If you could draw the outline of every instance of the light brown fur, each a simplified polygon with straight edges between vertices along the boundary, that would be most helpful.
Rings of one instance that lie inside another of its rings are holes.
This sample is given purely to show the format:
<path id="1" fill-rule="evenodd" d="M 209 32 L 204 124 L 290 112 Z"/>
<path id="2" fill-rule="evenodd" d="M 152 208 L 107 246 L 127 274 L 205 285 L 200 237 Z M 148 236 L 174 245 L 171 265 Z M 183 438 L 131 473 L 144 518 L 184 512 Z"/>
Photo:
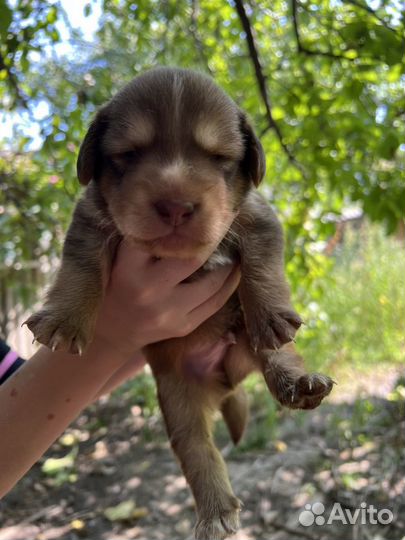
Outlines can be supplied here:
<path id="1" fill-rule="evenodd" d="M 290 342 L 302 322 L 291 306 L 289 289 L 284 276 L 282 229 L 275 214 L 255 189 L 265 174 L 265 160 L 262 148 L 244 114 L 211 80 L 199 74 L 185 70 L 166 68 L 151 71 L 135 79 L 120 92 L 97 114 L 82 145 L 78 160 L 78 177 L 88 187 L 78 204 L 65 242 L 61 269 L 41 311 L 31 316 L 27 322 L 37 340 L 53 348 L 79 352 L 85 348 L 90 339 L 115 252 L 123 236 L 159 257 L 172 256 L 186 258 L 214 252 L 205 265 L 190 279 L 195 279 L 218 265 L 233 261 L 240 262 L 242 275 L 239 289 L 222 309 L 188 336 L 169 340 L 148 346 L 145 351 L 157 383 L 159 400 L 170 440 L 195 497 L 198 519 L 195 531 L 197 540 L 219 540 L 236 531 L 239 524 L 239 502 L 232 491 L 224 462 L 214 443 L 212 431 L 213 412 L 221 409 L 235 444 L 240 440 L 247 420 L 247 399 L 239 383 L 254 370 L 262 372 L 272 394 L 281 404 L 294 408 L 314 408 L 330 392 L 333 382 L 326 376 L 306 373 L 301 359 Z M 203 344 L 215 344 L 230 332 L 236 341 L 212 370 L 198 377 L 189 362 L 193 352 Z M 174 215 L 171 205 L 182 209 Z"/>

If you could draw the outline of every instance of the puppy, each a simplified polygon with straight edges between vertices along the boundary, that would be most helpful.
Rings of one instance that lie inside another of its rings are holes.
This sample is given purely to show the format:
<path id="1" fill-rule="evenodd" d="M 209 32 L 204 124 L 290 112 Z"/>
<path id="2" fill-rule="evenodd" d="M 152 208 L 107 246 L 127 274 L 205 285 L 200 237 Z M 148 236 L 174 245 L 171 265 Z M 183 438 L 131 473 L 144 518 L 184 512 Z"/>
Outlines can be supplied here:
<path id="1" fill-rule="evenodd" d="M 212 429 L 213 412 L 220 409 L 235 444 L 241 439 L 247 417 L 247 399 L 239 383 L 254 370 L 261 371 L 272 394 L 281 404 L 293 408 L 314 408 L 331 391 L 333 383 L 327 376 L 305 373 L 302 360 L 290 343 L 302 321 L 293 310 L 283 268 L 283 234 L 277 218 L 256 189 L 265 174 L 265 154 L 245 115 L 228 96 L 204 75 L 183 69 L 159 68 L 137 77 L 98 112 L 82 144 L 78 159 L 78 178 L 87 188 L 77 206 L 64 244 L 62 264 L 43 308 L 28 319 L 27 324 L 38 341 L 54 349 L 80 353 L 91 339 L 97 314 L 117 247 L 124 236 L 155 256 L 187 258 L 213 252 L 206 264 L 190 279 L 194 279 L 218 265 L 237 261 L 242 269 L 239 289 L 221 310 L 188 336 L 164 341 L 148 346 L 145 352 L 157 383 L 159 400 L 172 446 L 194 495 L 197 513 L 196 540 L 219 540 L 235 532 L 238 528 L 240 503 L 233 493 L 224 462 L 214 443 Z M 214 367 L 202 376 L 197 373 L 202 357 L 215 358 Z"/>

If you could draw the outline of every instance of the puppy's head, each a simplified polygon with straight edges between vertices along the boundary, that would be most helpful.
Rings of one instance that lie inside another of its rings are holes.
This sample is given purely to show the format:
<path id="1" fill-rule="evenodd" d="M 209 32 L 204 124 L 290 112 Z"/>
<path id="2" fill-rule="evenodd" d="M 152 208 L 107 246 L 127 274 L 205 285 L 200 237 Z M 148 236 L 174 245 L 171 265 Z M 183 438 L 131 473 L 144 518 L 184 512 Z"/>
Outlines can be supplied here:
<path id="1" fill-rule="evenodd" d="M 215 247 L 225 235 L 237 213 L 244 196 L 253 185 L 258 185 L 264 175 L 265 163 L 263 150 L 244 115 L 232 100 L 207 77 L 191 71 L 171 68 L 158 68 L 137 77 L 122 90 L 97 114 L 82 144 L 78 159 L 78 176 L 81 183 L 86 184 L 92 180 L 98 185 L 117 227 L 124 236 L 130 237 L 156 256 L 191 257 Z"/>

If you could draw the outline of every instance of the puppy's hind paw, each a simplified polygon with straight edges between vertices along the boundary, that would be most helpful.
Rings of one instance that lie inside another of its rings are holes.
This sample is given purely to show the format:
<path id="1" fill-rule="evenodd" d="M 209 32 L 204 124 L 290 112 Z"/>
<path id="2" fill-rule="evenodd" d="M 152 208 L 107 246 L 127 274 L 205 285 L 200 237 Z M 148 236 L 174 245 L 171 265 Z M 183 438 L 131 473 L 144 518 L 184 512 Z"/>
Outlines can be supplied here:
<path id="1" fill-rule="evenodd" d="M 45 308 L 29 317 L 23 324 L 27 325 L 29 329 L 33 334 L 36 341 L 48 347 L 53 351 L 65 351 L 74 354 L 82 354 L 86 347 L 88 342 L 87 334 L 83 329 L 85 325 L 81 325 L 77 317 L 59 314 Z"/>
<path id="2" fill-rule="evenodd" d="M 292 408 L 307 409 L 313 409 L 319 406 L 322 401 L 332 390 L 334 382 L 330 377 L 317 373 L 310 374 L 306 374 L 298 378 L 290 389 L 290 404 L 286 403 L 286 405 Z"/>
<path id="3" fill-rule="evenodd" d="M 210 516 L 206 515 L 200 514 L 194 532 L 196 540 L 222 540 L 236 533 L 240 526 L 240 516 L 241 503 L 236 497 L 229 495 L 225 501 L 222 507 L 210 512 Z"/>
<path id="4" fill-rule="evenodd" d="M 239 510 L 237 511 L 231 511 L 210 519 L 205 519 L 198 521 L 195 530 L 195 540 L 222 540 L 236 533 L 240 526 L 239 514 Z"/>

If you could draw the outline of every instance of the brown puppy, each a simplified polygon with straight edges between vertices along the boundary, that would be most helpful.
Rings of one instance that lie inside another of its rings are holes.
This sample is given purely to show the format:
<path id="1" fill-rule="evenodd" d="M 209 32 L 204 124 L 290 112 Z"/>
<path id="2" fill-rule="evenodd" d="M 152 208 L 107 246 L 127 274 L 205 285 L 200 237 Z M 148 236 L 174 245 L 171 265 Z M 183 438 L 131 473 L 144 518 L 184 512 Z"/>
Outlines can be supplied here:
<path id="1" fill-rule="evenodd" d="M 207 77 L 187 70 L 160 68 L 137 77 L 99 111 L 83 142 L 78 159 L 78 178 L 87 188 L 77 207 L 64 245 L 62 265 L 42 310 L 30 317 L 27 323 L 38 341 L 52 348 L 80 352 L 90 340 L 112 260 L 121 237 L 127 237 L 157 257 L 173 256 L 186 258 L 215 251 L 206 264 L 192 279 L 220 264 L 239 260 L 242 276 L 238 291 L 221 310 L 190 335 L 150 345 L 145 351 L 157 382 L 159 398 L 170 440 L 195 497 L 198 517 L 195 533 L 198 540 L 217 540 L 235 532 L 239 522 L 239 502 L 232 491 L 223 459 L 214 444 L 212 432 L 212 413 L 220 408 L 235 443 L 242 435 L 247 416 L 246 398 L 238 384 L 253 370 L 261 370 L 274 397 L 282 404 L 295 408 L 315 408 L 333 387 L 329 377 L 305 372 L 301 358 L 290 343 L 302 322 L 291 306 L 288 286 L 284 278 L 282 229 L 274 213 L 255 189 L 265 173 L 265 157 L 261 146 L 246 118 L 231 99 Z M 218 349 L 224 353 L 213 369 L 202 378 L 196 374 L 201 356 L 218 356 Z"/>

